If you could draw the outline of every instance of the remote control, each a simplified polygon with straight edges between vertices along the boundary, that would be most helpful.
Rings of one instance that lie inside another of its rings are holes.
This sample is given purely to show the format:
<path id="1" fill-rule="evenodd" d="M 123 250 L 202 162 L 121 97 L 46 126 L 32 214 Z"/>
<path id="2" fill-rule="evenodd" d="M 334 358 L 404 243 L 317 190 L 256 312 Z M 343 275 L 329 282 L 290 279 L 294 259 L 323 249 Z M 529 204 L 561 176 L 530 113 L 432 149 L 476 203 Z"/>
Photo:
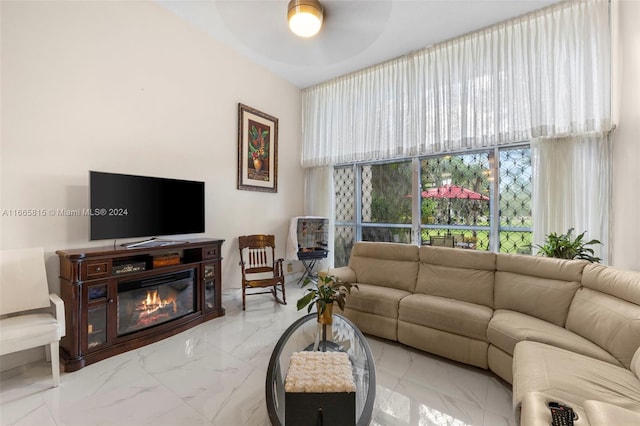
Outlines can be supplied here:
<path id="1" fill-rule="evenodd" d="M 549 406 L 551 413 L 552 420 L 551 425 L 554 426 L 573 426 L 574 422 L 574 411 L 569 407 L 565 405 L 555 402 L 549 402 Z"/>

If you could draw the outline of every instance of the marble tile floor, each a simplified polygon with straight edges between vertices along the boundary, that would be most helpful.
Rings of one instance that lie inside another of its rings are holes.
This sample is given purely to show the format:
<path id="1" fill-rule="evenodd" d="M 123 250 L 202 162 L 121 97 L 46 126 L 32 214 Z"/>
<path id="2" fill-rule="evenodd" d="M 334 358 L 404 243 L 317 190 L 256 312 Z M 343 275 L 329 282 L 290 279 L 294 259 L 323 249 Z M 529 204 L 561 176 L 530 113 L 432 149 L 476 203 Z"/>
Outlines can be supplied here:
<path id="1" fill-rule="evenodd" d="M 128 426 L 161 425 L 269 426 L 265 403 L 264 384 L 269 357 L 280 335 L 295 320 L 307 311 L 296 311 L 295 302 L 303 292 L 294 284 L 287 284 L 288 306 L 277 305 L 268 294 L 247 297 L 247 310 L 242 312 L 240 290 L 228 290 L 223 297 L 226 315 L 164 340 L 102 361 L 72 373 L 61 373 L 61 387 L 51 388 L 50 364 L 41 362 L 0 373 L 0 425 L 67 425 L 71 426 L 108 425 Z M 375 358 L 377 379 L 376 400 L 371 425 L 380 426 L 420 425 L 429 426 L 490 426 L 515 425 L 511 407 L 511 388 L 490 372 L 456 363 L 392 342 L 367 336 Z"/>

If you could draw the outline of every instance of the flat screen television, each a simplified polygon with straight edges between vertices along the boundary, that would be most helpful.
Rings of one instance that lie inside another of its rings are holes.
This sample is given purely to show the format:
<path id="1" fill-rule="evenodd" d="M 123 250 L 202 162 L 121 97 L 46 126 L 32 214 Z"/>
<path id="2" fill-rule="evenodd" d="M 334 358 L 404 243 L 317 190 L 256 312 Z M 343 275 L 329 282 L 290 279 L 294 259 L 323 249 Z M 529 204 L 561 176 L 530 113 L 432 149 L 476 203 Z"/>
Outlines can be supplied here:
<path id="1" fill-rule="evenodd" d="M 97 240 L 142 237 L 150 237 L 197 233 L 205 232 L 204 182 L 90 171 L 89 175 L 90 209 L 90 240 Z"/>

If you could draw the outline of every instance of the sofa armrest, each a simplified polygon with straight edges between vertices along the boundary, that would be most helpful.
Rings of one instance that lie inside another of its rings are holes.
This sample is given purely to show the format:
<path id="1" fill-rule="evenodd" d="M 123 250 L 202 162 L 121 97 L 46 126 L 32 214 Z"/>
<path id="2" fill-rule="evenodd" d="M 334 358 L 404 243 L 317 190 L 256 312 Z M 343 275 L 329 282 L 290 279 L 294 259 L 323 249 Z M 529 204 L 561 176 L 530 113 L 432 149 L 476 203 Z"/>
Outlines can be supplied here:
<path id="1" fill-rule="evenodd" d="M 357 281 L 356 273 L 350 267 L 346 266 L 345 267 L 333 268 L 328 271 L 328 274 L 336 277 L 346 282 L 352 283 L 356 283 Z"/>
<path id="2" fill-rule="evenodd" d="M 60 324 L 61 330 L 61 336 L 59 337 L 64 337 L 66 334 L 65 311 L 64 304 L 63 300 L 55 293 L 50 293 L 49 298 L 51 302 L 55 308 L 55 312 L 54 314 L 58 323 Z"/>
<path id="3" fill-rule="evenodd" d="M 577 419 L 573 421 L 575 426 L 591 426 L 590 419 L 582 408 L 570 402 L 539 392 L 528 392 L 524 396 L 520 407 L 516 407 L 515 413 L 516 423 L 522 426 L 547 426 L 551 424 L 552 419 L 550 410 L 548 406 L 549 402 L 557 402 L 571 407 L 577 415 Z"/>
<path id="4" fill-rule="evenodd" d="M 585 411 L 591 426 L 627 425 L 636 425 L 640 424 L 640 413 L 634 412 L 624 408 L 601 401 L 588 400 L 584 402 L 584 409 Z"/>

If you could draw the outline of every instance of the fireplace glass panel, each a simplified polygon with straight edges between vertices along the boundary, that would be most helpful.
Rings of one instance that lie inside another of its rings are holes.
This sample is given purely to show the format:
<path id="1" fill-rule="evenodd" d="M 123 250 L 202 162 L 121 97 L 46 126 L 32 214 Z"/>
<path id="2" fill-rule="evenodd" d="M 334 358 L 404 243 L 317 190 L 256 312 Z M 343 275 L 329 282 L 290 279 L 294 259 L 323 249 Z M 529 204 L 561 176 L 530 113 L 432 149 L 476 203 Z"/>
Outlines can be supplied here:
<path id="1" fill-rule="evenodd" d="M 204 296 L 206 307 L 208 309 L 215 308 L 215 264 L 205 264 L 204 267 L 204 285 L 205 289 Z"/>
<path id="2" fill-rule="evenodd" d="M 126 334 L 177 319 L 195 311 L 194 270 L 156 277 L 146 280 L 118 283 L 118 335 Z"/>
<path id="3" fill-rule="evenodd" d="M 107 319 L 108 287 L 107 283 L 91 285 L 87 287 L 87 300 L 88 304 L 87 319 L 87 348 L 91 350 L 107 343 Z"/>
<path id="4" fill-rule="evenodd" d="M 88 350 L 106 343 L 106 337 L 107 307 L 104 303 L 100 305 L 90 306 L 88 310 L 87 318 L 88 322 L 87 327 L 87 342 Z"/>

